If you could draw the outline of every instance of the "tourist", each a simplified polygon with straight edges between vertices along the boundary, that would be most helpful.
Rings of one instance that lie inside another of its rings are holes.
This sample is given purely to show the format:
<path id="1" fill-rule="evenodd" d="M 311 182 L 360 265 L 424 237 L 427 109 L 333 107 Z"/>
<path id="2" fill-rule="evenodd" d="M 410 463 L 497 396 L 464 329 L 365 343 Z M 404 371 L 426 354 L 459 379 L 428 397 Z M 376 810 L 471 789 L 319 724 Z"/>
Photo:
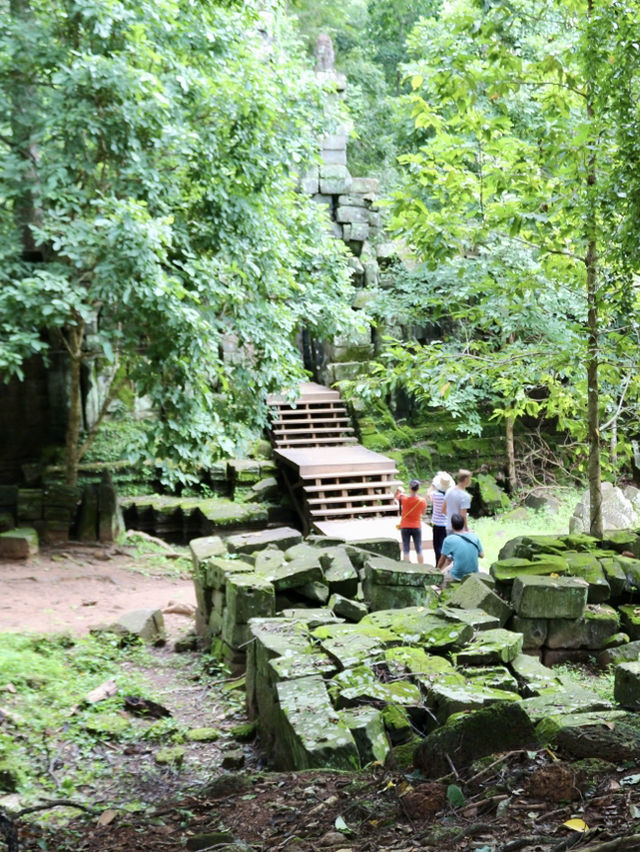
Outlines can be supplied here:
<path id="1" fill-rule="evenodd" d="M 402 540 L 402 557 L 403 561 L 409 561 L 411 540 L 413 541 L 418 563 L 423 564 L 424 560 L 422 549 L 422 517 L 427 507 L 427 500 L 417 494 L 421 483 L 414 478 L 409 484 L 410 494 L 406 495 L 400 486 L 393 495 L 400 505 L 401 517 L 398 526 L 401 532 Z"/>
<path id="2" fill-rule="evenodd" d="M 443 587 L 452 580 L 459 581 L 468 575 L 479 571 L 479 558 L 484 556 L 483 547 L 477 535 L 470 531 L 464 531 L 464 519 L 462 515 L 455 512 L 451 519 L 452 532 L 447 535 L 442 545 L 442 551 L 436 567 L 444 572 Z"/>
<path id="3" fill-rule="evenodd" d="M 468 511 L 471 505 L 471 496 L 466 489 L 470 484 L 472 475 L 470 470 L 460 469 L 456 476 L 456 484 L 448 489 L 445 495 L 445 499 L 442 510 L 446 517 L 446 530 L 449 535 L 452 531 L 451 519 L 454 514 L 458 514 L 463 517 L 464 525 L 464 530 L 468 532 L 468 524 L 467 517 Z"/>
<path id="4" fill-rule="evenodd" d="M 446 526 L 446 515 L 443 511 L 443 506 L 447 490 L 454 486 L 454 481 L 450 474 L 444 471 L 439 471 L 434 477 L 427 493 L 427 499 L 431 502 L 432 508 L 431 520 L 432 524 L 433 546 L 435 557 L 435 563 L 437 566 L 441 553 L 442 544 L 447 533 Z"/>

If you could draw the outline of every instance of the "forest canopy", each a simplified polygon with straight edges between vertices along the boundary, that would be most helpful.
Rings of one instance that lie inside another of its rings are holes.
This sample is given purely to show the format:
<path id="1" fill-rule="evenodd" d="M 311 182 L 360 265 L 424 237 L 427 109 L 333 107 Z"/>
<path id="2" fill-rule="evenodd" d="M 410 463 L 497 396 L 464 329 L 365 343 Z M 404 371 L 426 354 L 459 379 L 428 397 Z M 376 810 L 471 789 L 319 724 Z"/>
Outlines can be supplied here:
<path id="1" fill-rule="evenodd" d="M 150 400 L 159 414 L 147 452 L 170 460 L 164 479 L 177 481 L 221 452 L 231 453 L 265 421 L 265 393 L 294 384 L 303 374 L 295 338 L 303 325 L 321 337 L 346 330 L 354 323 L 343 244 L 329 238 L 321 208 L 295 190 L 298 176 L 315 158 L 320 135 L 332 126 L 326 98 L 276 5 L 266 13 L 260 3 L 99 0 L 0 0 L 0 328 L 0 374 L 21 378 L 25 361 L 34 355 L 67 354 L 71 365 L 71 412 L 67 443 L 67 480 L 73 482 L 79 457 L 81 372 L 94 362 L 111 381 L 113 394 L 124 380 Z"/>

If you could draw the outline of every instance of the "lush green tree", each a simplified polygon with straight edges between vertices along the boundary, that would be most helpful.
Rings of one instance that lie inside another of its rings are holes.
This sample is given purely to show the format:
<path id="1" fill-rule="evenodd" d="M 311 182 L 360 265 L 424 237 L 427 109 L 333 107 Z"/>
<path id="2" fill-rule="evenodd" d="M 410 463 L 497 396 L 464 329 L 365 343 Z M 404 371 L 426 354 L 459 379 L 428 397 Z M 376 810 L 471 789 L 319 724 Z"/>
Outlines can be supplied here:
<path id="1" fill-rule="evenodd" d="M 637 173 L 628 166 L 636 155 L 638 123 L 636 83 L 640 59 L 637 48 L 637 3 L 522 1 L 488 5 L 477 0 L 457 0 L 446 7 L 438 20 L 422 21 L 409 40 L 416 59 L 409 70 L 414 94 L 414 121 L 429 135 L 420 148 L 402 157 L 408 181 L 396 196 L 394 226 L 434 268 L 454 257 L 471 257 L 499 242 L 529 247 L 542 265 L 548 287 L 567 286 L 584 304 L 581 336 L 572 338 L 571 349 L 577 348 L 578 363 L 585 363 L 586 413 L 592 533 L 601 534 L 601 448 L 600 419 L 604 402 L 599 389 L 601 363 L 606 362 L 612 379 L 621 347 L 635 345 L 635 338 L 628 338 L 629 324 L 637 307 L 637 296 L 630 285 L 636 267 L 638 219 L 636 208 L 625 199 L 637 196 Z M 532 385 L 544 384 L 547 362 L 532 362 Z M 617 334 L 615 349 L 608 348 L 610 332 Z"/>
<path id="2" fill-rule="evenodd" d="M 329 238 L 320 209 L 296 191 L 296 175 L 314 158 L 322 128 L 322 94 L 296 49 L 275 3 L 267 19 L 253 3 L 108 0 L 0 0 L 0 208 L 0 373 L 20 378 L 25 359 L 61 350 L 69 357 L 70 411 L 67 438 L 67 480 L 74 483 L 79 461 L 93 433 L 83 435 L 80 411 L 80 378 L 84 363 L 93 360 L 114 379 L 102 413 L 122 380 L 132 383 L 138 394 L 150 397 L 159 415 L 149 452 L 167 461 L 165 475 L 170 480 L 184 479 L 219 452 L 230 452 L 266 420 L 265 393 L 295 384 L 303 375 L 295 337 L 304 325 L 322 338 L 353 323 L 350 286 L 339 242 Z"/>

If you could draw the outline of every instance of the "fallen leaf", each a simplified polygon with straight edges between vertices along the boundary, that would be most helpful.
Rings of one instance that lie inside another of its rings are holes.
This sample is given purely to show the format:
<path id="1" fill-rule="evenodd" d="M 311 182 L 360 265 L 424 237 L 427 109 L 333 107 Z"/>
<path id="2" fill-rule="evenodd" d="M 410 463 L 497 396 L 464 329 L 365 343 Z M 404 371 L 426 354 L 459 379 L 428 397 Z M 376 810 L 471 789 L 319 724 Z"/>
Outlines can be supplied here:
<path id="1" fill-rule="evenodd" d="M 465 804 L 465 797 L 460 787 L 451 783 L 447 789 L 447 799 L 452 808 L 460 807 Z"/>
<path id="2" fill-rule="evenodd" d="M 99 826 L 105 826 L 111 823 L 115 818 L 117 814 L 116 810 L 112 809 L 107 809 L 101 813 L 97 820 L 96 824 Z"/>
<path id="3" fill-rule="evenodd" d="M 346 823 L 342 816 L 337 816 L 334 822 L 334 825 L 337 830 L 341 832 L 347 833 L 351 833 L 351 830 Z"/>
<path id="4" fill-rule="evenodd" d="M 13 683 L 9 682 L 1 687 L 0 688 L 1 689 L 10 693 L 14 694 L 18 693 Z"/>
<path id="5" fill-rule="evenodd" d="M 589 829 L 587 824 L 582 819 L 578 818 L 573 818 L 563 823 L 564 826 L 572 830 L 582 833 L 586 833 Z"/>
<path id="6" fill-rule="evenodd" d="M 622 786 L 628 786 L 637 785 L 640 781 L 640 774 L 634 774 L 632 775 L 626 776 L 619 780 Z"/>
<path id="7" fill-rule="evenodd" d="M 640 807 L 637 806 L 633 804 L 631 804 L 629 809 L 630 815 L 633 819 L 640 819 Z"/>

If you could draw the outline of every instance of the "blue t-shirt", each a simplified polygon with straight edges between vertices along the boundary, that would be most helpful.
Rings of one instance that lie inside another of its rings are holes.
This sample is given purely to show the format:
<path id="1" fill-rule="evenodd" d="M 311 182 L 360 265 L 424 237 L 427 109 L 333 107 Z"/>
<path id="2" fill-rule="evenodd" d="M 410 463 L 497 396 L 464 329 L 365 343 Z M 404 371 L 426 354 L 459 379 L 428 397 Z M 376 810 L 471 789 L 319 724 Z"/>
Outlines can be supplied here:
<path id="1" fill-rule="evenodd" d="M 479 554 L 483 549 L 477 534 L 470 532 L 463 533 L 453 533 L 446 536 L 442 545 L 442 554 L 454 560 L 450 573 L 453 578 L 459 580 L 463 577 L 479 571 L 478 562 Z"/>

